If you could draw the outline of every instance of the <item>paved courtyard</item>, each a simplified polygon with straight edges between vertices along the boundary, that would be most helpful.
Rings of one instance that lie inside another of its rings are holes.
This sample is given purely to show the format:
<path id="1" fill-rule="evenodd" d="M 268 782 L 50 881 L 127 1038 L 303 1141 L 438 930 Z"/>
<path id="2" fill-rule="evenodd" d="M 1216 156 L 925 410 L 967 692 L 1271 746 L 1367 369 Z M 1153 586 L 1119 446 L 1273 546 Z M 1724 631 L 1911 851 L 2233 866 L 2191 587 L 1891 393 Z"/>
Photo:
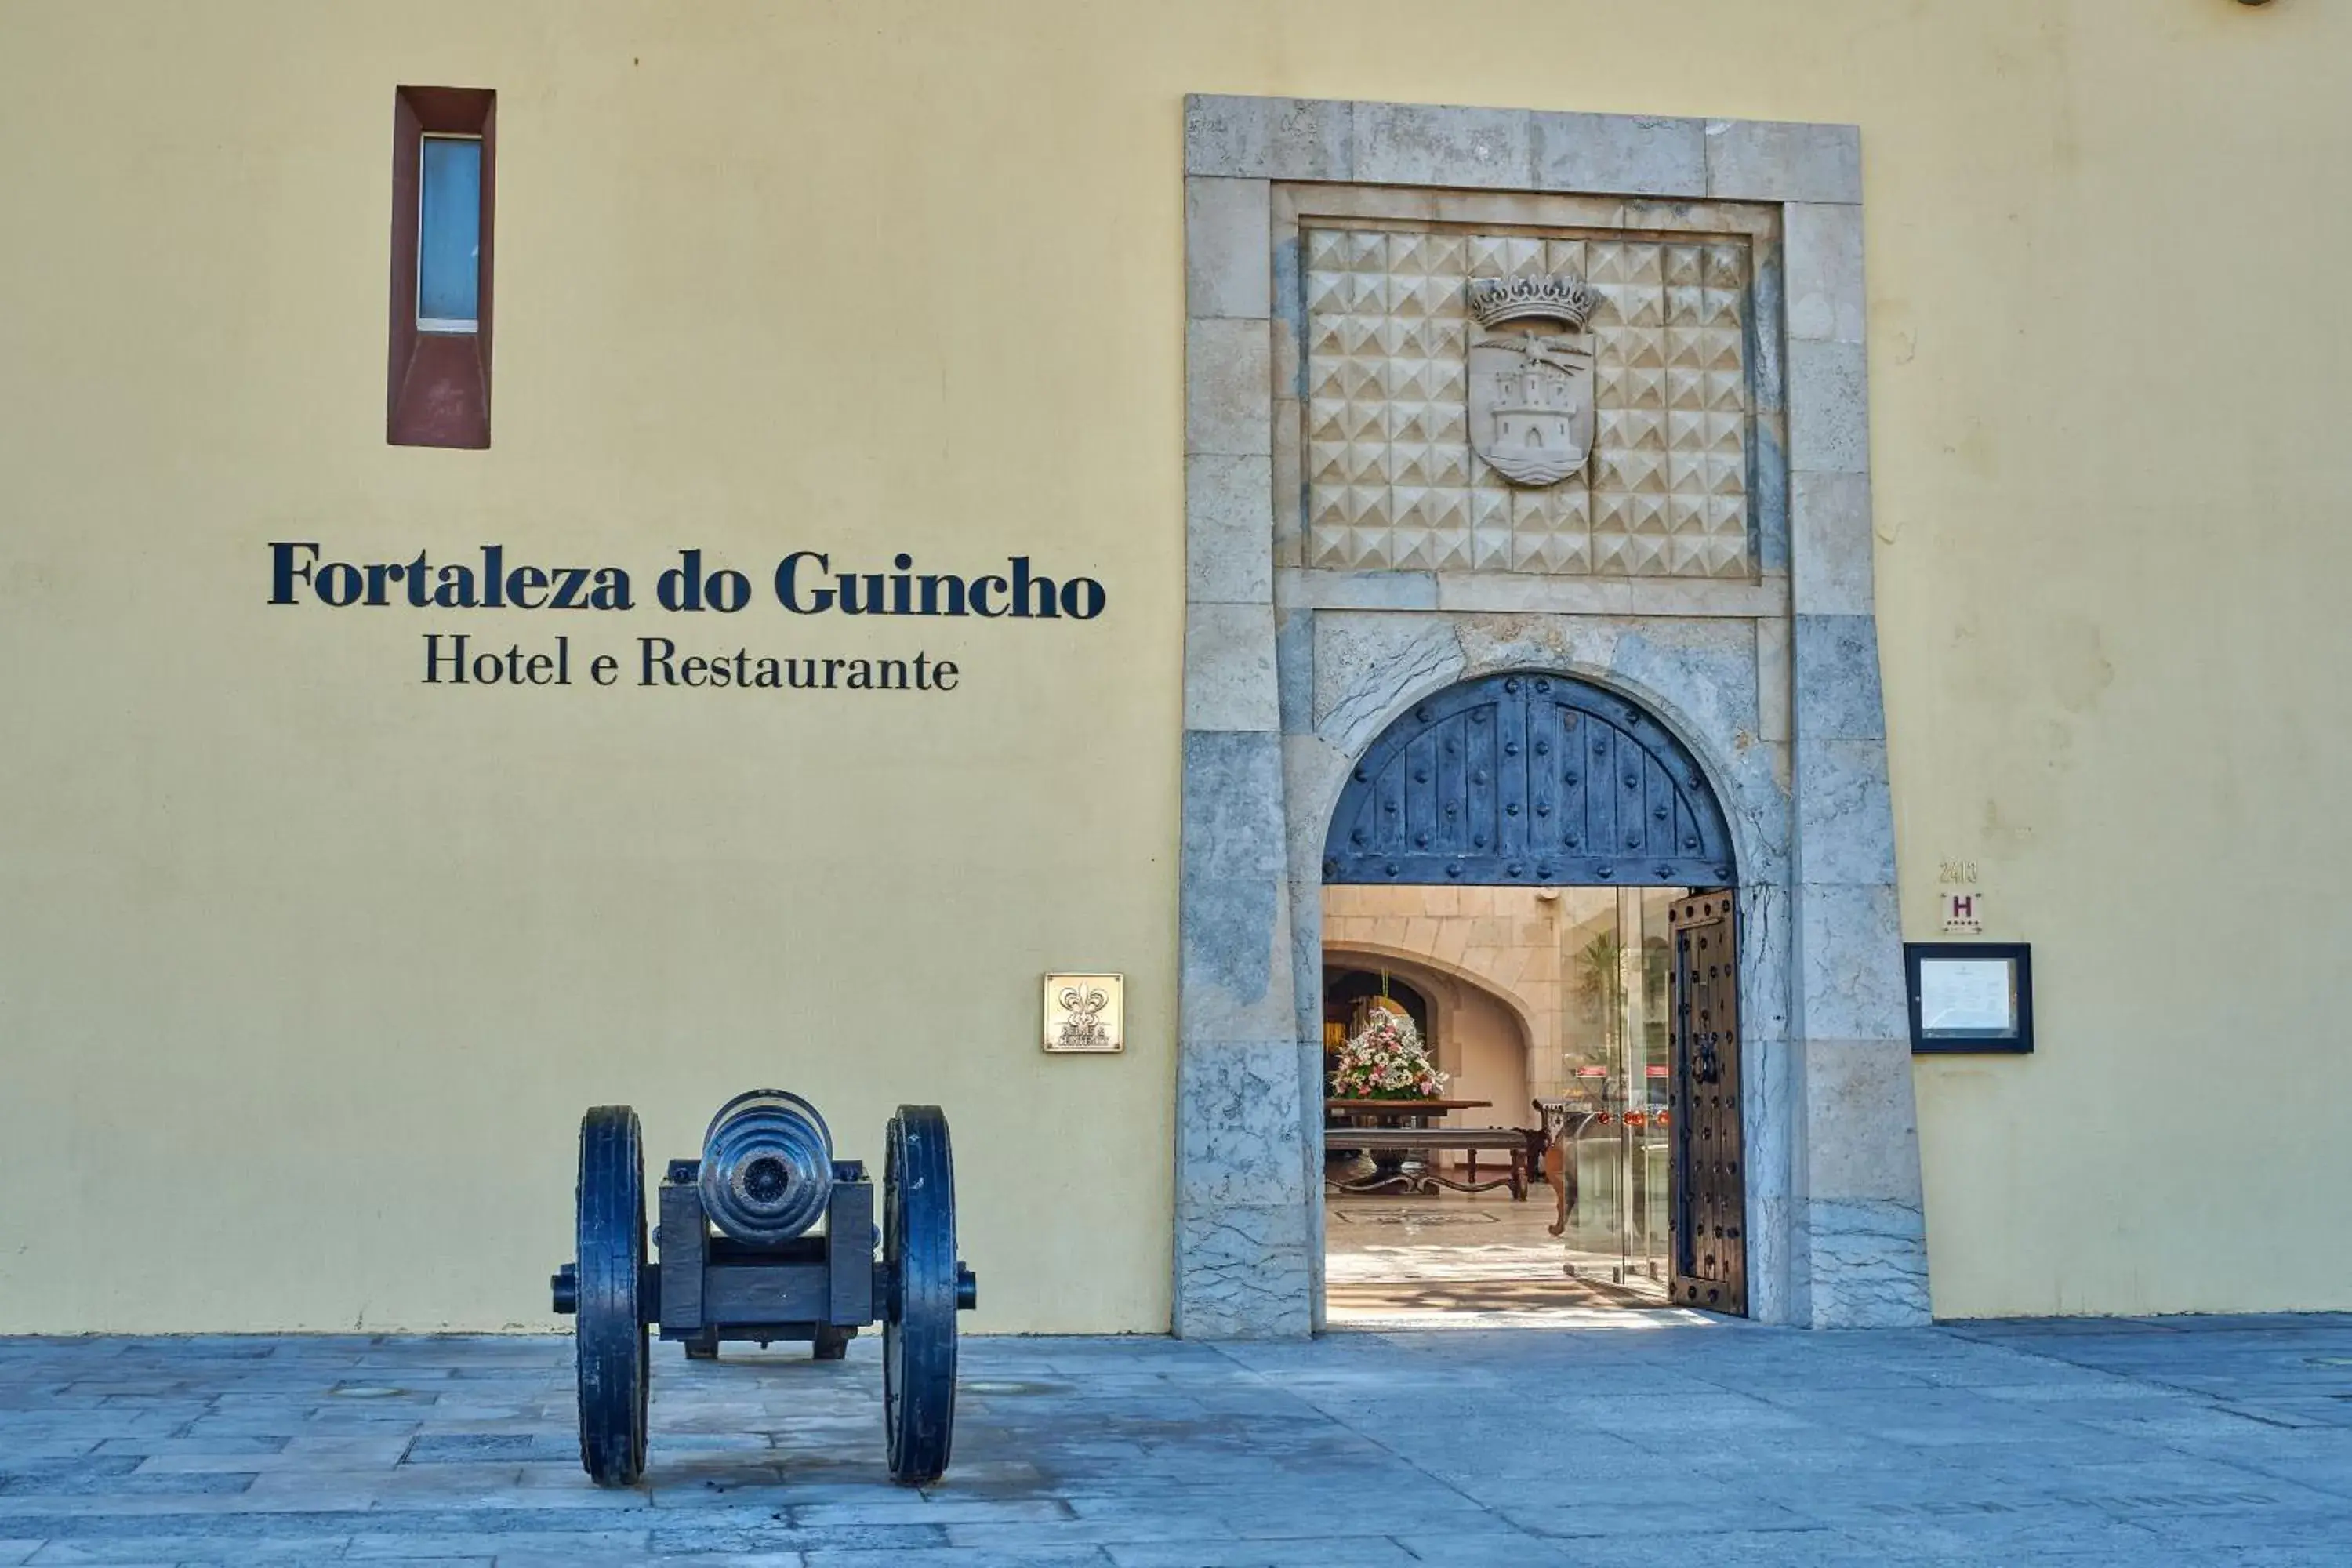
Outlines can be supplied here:
<path id="1" fill-rule="evenodd" d="M 657 1347 L 651 1471 L 641 1489 L 600 1493 L 575 1465 L 569 1341 L 539 1337 L 0 1340 L 0 1563 L 531 1563 L 1119 1565 L 1749 1563 L 2345 1563 L 2352 1561 L 2352 1316 L 1996 1323 L 1865 1334 L 1811 1334 L 1650 1313 L 1595 1313 L 1570 1329 L 1336 1334 L 1318 1342 L 1215 1346 L 1156 1340 L 968 1340 L 955 1463 L 944 1483 L 919 1492 L 890 1486 L 884 1472 L 875 1341 L 861 1337 L 844 1364 L 779 1350 L 703 1365 Z"/>

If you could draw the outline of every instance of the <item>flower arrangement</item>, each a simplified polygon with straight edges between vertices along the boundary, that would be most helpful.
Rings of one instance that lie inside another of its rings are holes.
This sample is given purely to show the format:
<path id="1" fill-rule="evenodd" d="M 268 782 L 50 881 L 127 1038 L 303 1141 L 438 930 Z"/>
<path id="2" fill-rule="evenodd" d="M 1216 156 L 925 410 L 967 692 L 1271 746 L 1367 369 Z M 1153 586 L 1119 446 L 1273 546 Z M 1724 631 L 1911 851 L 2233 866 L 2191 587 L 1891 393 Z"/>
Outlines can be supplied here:
<path id="1" fill-rule="evenodd" d="M 1340 1099 L 1404 1100 L 1437 1098 L 1448 1079 L 1435 1068 L 1410 1016 L 1375 1005 L 1362 1029 L 1342 1046 L 1332 1075 L 1333 1095 Z"/>

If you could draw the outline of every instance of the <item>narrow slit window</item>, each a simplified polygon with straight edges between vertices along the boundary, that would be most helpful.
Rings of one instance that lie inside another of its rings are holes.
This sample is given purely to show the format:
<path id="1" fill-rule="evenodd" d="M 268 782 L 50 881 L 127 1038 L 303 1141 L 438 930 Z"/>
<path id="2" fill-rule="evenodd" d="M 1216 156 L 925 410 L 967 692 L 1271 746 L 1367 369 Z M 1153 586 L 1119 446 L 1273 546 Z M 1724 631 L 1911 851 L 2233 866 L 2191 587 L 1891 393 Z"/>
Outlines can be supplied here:
<path id="1" fill-rule="evenodd" d="M 495 318 L 496 92 L 486 89 L 405 86 L 395 89 L 392 148 L 387 441 L 397 446 L 482 449 L 489 447 L 492 342 Z"/>
<path id="2" fill-rule="evenodd" d="M 479 308 L 482 142 L 479 137 L 426 134 L 421 138 L 416 325 L 423 333 L 473 333 L 478 331 Z"/>

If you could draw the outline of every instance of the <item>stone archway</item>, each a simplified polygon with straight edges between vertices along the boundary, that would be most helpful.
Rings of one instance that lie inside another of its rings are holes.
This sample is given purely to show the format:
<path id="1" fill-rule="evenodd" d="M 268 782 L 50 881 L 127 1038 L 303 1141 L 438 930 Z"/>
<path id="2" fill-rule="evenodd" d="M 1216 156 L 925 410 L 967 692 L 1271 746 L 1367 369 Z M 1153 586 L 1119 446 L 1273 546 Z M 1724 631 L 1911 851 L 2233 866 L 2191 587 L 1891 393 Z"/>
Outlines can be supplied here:
<path id="1" fill-rule="evenodd" d="M 1350 772 L 1401 714 L 1457 683 L 1520 671 L 1569 678 L 1638 707 L 1685 748 L 1719 804 L 1737 868 L 1751 1315 L 1768 1321 L 1850 1327 L 1927 1321 L 1927 1264 L 1872 594 L 1859 139 L 1850 127 L 1200 96 L 1186 102 L 1186 610 L 1173 1327 L 1181 1335 L 1298 1335 L 1319 1326 L 1321 1216 L 1316 987 L 1326 835 Z M 1615 317 L 1625 357 L 1607 472 L 1588 510 L 1522 497 L 1457 451 L 1465 279 L 1578 268 L 1668 324 Z M 1674 336 L 1673 311 L 1713 311 L 1709 348 Z M 1617 274 L 1637 252 L 1664 269 L 1657 285 Z M 1388 320 L 1396 300 L 1444 317 Z M 1707 362 L 1677 370 L 1676 343 Z"/>
<path id="2" fill-rule="evenodd" d="M 1297 1332 L 1319 1326 L 1322 1217 L 1318 986 L 1328 852 L 1351 788 L 1360 793 L 1411 748 L 1380 743 L 1419 729 L 1413 714 L 1460 714 L 1505 680 L 1556 679 L 1612 719 L 1615 734 L 1647 731 L 1656 752 L 1700 779 L 1694 825 L 1717 809 L 1698 865 L 1653 864 L 1634 879 L 1669 886 L 1712 882 L 1727 843 L 1739 912 L 1750 1315 L 1763 1321 L 1846 1326 L 1925 1318 L 1925 1288 L 1906 1047 L 1885 1046 L 1902 1076 L 1868 1095 L 1846 1094 L 1846 1042 L 1809 1042 L 1797 1032 L 1796 822 L 1789 807 L 1782 748 L 1748 742 L 1757 724 L 1754 653 L 1713 628 L 1582 625 L 1534 617 L 1332 617 L 1314 644 L 1317 726 L 1283 738 L 1279 772 L 1215 767 L 1202 736 L 1188 750 L 1186 833 L 1225 835 L 1229 851 L 1255 832 L 1245 825 L 1262 790 L 1280 804 L 1286 844 L 1283 896 L 1262 902 L 1245 951 L 1226 929 L 1220 962 L 1261 958 L 1256 998 L 1244 1002 L 1202 961 L 1221 946 L 1187 941 L 1186 1020 L 1255 1018 L 1275 1034 L 1276 1009 L 1297 1005 L 1292 1034 L 1255 1047 L 1230 1033 L 1213 1045 L 1188 1037 L 1180 1079 L 1180 1139 L 1220 1165 L 1216 1208 L 1260 1266 L 1179 1281 L 1179 1305 L 1194 1309 L 1188 1332 Z M 1802 1184 L 1821 1162 L 1892 1174 L 1893 1194 L 1827 1204 L 1807 1198 Z M 1198 1326 L 1201 1305 L 1231 1287 L 1280 1325 Z M 1808 1066 L 1842 1110 L 1880 1113 L 1801 1127 Z M 1833 1260 L 1844 1272 L 1817 1280 L 1811 1271 Z M 1508 879 L 1508 862 L 1496 859 L 1484 873 Z M 1242 887 L 1219 889 L 1237 912 Z M 1872 1310 L 1832 1311 L 1844 1299 Z"/>
<path id="3" fill-rule="evenodd" d="M 1319 869 L 1328 889 L 1363 898 L 1402 893 L 1446 906 L 1464 899 L 1513 900 L 1542 888 L 1612 889 L 1620 904 L 1630 889 L 1675 889 L 1678 911 L 1706 906 L 1711 929 L 1677 934 L 1705 954 L 1706 983 L 1677 978 L 1678 994 L 1731 1020 L 1769 1016 L 1774 998 L 1744 986 L 1734 943 L 1738 858 L 1724 811 L 1695 752 L 1644 704 L 1588 679 L 1536 668 L 1475 676 L 1412 701 L 1381 731 L 1349 769 L 1331 813 Z M 1685 1047 L 1683 1014 L 1672 1014 L 1671 1088 L 1675 1298 L 1744 1316 L 1753 1218 L 1748 1200 L 1747 1125 L 1755 1109 L 1744 1095 L 1747 1028 L 1706 1029 Z M 1329 910 L 1293 910 L 1302 924 Z M 1769 1142 L 1769 1114 L 1753 1117 Z"/>

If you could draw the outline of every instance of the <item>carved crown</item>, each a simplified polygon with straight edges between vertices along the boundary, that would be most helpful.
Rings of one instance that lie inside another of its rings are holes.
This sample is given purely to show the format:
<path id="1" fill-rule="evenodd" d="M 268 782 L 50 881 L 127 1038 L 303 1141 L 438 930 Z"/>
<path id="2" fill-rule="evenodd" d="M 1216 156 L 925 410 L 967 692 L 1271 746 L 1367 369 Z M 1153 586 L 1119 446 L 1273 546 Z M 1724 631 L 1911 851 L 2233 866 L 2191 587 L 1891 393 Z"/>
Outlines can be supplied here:
<path id="1" fill-rule="evenodd" d="M 1467 300 L 1470 309 L 1483 326 L 1493 327 L 1507 321 L 1527 319 L 1564 321 L 1573 331 L 1580 331 L 1599 302 L 1598 295 L 1584 280 L 1570 274 L 1504 279 L 1481 279 L 1471 282 Z"/>

